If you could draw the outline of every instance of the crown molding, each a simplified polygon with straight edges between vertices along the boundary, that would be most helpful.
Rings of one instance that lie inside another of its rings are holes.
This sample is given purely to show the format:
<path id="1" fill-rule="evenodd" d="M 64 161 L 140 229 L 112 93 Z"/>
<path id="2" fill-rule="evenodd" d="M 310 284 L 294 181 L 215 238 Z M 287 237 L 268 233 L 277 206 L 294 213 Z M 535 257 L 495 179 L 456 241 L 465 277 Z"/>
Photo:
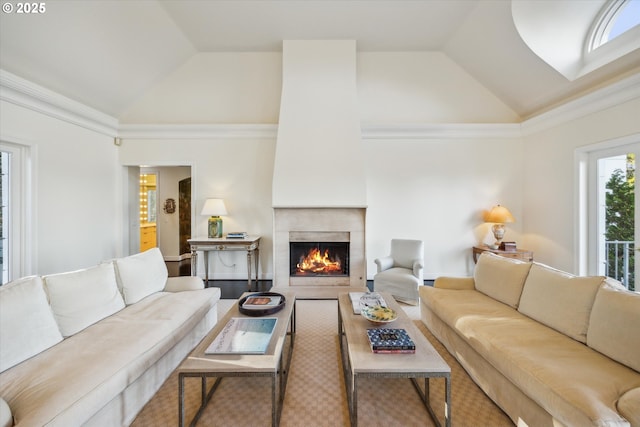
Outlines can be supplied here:
<path id="1" fill-rule="evenodd" d="M 481 139 L 516 138 L 521 137 L 521 128 L 520 124 L 479 124 L 398 124 L 380 125 L 372 124 L 362 125 L 362 138 L 367 140 L 382 139 L 411 140 L 470 139 Z"/>
<path id="2" fill-rule="evenodd" d="M 217 139 L 221 138 L 230 139 L 275 139 L 277 135 L 277 124 L 207 124 L 194 125 L 188 124 L 124 124 L 119 127 L 118 137 L 124 139 Z"/>
<path id="3" fill-rule="evenodd" d="M 381 139 L 417 140 L 453 139 L 472 138 L 477 139 L 516 138 L 521 136 L 520 125 L 516 124 L 391 124 L 387 125 L 362 125 L 362 139 L 366 140 Z M 124 139 L 216 139 L 220 138 L 233 139 L 249 138 L 254 139 L 275 139 L 277 135 L 278 124 L 242 124 L 232 125 L 226 124 L 194 125 L 182 124 L 174 125 L 128 124 L 120 126 L 118 137 Z"/>
<path id="4" fill-rule="evenodd" d="M 8 102 L 81 127 L 112 137 L 117 136 L 118 120 L 113 117 L 31 82 L 6 71 L 0 69 L 0 100 Z"/>
<path id="5" fill-rule="evenodd" d="M 214 139 L 219 138 L 244 139 L 276 139 L 278 124 L 120 124 L 117 118 L 113 117 L 0 69 L 0 99 L 111 137 L 138 139 Z M 391 124 L 362 124 L 362 138 L 366 140 L 394 140 L 417 141 L 451 139 L 481 139 L 516 138 L 531 135 L 596 112 L 601 111 L 640 97 L 640 72 L 631 76 L 519 123 L 476 123 L 422 124 L 401 123 Z"/>
<path id="6" fill-rule="evenodd" d="M 522 123 L 522 136 L 528 136 L 594 113 L 596 113 L 640 97 L 640 72 L 631 76 L 559 106 L 549 111 L 528 119 Z"/>

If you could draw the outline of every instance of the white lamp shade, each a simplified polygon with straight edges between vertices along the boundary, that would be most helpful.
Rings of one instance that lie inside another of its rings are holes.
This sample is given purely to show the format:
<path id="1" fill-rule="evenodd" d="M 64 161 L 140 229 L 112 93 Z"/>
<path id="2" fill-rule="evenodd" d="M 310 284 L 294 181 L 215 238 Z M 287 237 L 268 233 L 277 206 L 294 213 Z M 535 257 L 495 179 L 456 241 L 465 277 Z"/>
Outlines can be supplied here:
<path id="1" fill-rule="evenodd" d="M 207 199 L 201 211 L 201 215 L 208 216 L 216 216 L 227 215 L 227 211 L 223 199 Z"/>

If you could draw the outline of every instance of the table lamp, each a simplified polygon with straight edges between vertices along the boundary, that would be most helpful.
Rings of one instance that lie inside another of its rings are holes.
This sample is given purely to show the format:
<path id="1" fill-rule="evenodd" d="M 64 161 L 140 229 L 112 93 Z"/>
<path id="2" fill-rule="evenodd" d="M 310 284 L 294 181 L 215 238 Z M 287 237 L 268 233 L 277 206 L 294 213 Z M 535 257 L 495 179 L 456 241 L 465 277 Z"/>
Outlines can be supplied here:
<path id="1" fill-rule="evenodd" d="M 489 213 L 485 216 L 485 222 L 490 223 L 495 223 L 492 227 L 492 231 L 496 240 L 494 244 L 489 246 L 493 249 L 497 249 L 499 248 L 505 233 L 504 223 L 511 223 L 516 221 L 510 211 L 506 208 L 500 205 L 498 205 L 493 207 Z"/>
<path id="2" fill-rule="evenodd" d="M 207 199 L 200 214 L 202 215 L 211 216 L 208 220 L 208 238 L 222 238 L 222 222 L 221 215 L 227 215 L 227 211 L 223 199 Z"/>

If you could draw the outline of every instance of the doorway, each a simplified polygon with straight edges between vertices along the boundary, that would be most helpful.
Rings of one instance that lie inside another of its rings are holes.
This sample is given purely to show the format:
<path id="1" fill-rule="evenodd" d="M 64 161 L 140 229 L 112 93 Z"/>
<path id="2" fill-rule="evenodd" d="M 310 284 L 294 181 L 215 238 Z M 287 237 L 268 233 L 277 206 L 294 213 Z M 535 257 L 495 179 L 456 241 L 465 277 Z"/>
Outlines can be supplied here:
<path id="1" fill-rule="evenodd" d="M 128 216 L 129 232 L 127 245 L 130 254 L 141 252 L 151 247 L 159 247 L 166 261 L 180 261 L 191 257 L 188 248 L 184 244 L 191 236 L 191 223 L 193 212 L 191 200 L 191 166 L 144 165 L 146 166 L 127 166 L 127 205 L 129 209 L 124 213 Z"/>

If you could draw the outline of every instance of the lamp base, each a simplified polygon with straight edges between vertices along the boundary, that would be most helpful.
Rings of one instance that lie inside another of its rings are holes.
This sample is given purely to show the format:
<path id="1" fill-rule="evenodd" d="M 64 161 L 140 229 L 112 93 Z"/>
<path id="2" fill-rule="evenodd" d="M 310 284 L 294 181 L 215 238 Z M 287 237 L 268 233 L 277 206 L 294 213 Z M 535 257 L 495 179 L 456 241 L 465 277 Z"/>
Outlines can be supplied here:
<path id="1" fill-rule="evenodd" d="M 223 234 L 222 231 L 222 219 L 218 216 L 211 216 L 208 220 L 208 238 L 221 238 Z"/>
<path id="2" fill-rule="evenodd" d="M 496 240 L 494 244 L 490 246 L 493 249 L 498 249 L 500 246 L 504 237 L 505 231 L 504 224 L 500 223 L 497 223 L 492 226 L 492 231 Z"/>

